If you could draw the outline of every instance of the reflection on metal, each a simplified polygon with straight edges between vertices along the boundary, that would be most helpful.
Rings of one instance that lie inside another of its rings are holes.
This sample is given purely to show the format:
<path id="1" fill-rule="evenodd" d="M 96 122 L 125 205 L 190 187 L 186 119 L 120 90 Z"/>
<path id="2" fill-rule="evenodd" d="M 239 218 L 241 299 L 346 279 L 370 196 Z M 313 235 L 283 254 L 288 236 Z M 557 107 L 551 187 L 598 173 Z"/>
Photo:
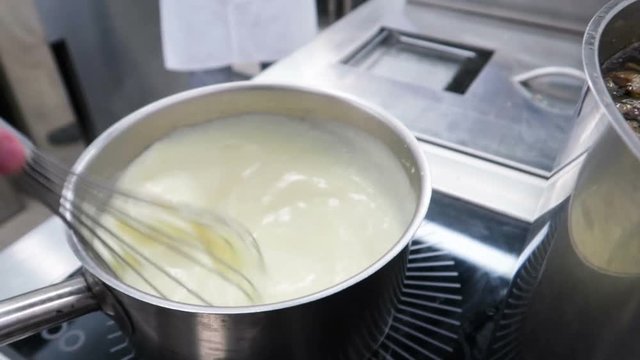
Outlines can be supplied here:
<path id="1" fill-rule="evenodd" d="M 444 359 L 450 357 L 454 351 L 459 332 L 462 304 L 461 285 L 453 258 L 450 253 L 442 249 L 442 244 L 416 239 L 411 243 L 406 276 L 403 282 L 402 289 L 392 322 L 385 338 L 371 359 Z"/>
<path id="2" fill-rule="evenodd" d="M 440 247 L 456 257 L 464 260 L 477 266 L 493 273 L 498 276 L 509 278 L 512 276 L 517 261 L 517 257 L 511 254 L 504 252 L 497 248 L 477 241 L 477 240 L 448 228 L 435 223 L 425 223 L 417 235 L 418 240 L 432 235 L 437 232 L 437 238 L 441 240 Z"/>
<path id="3" fill-rule="evenodd" d="M 553 242 L 555 234 L 555 226 L 548 222 L 536 234 L 521 255 L 517 270 L 508 293 L 500 318 L 497 324 L 487 358 L 491 360 L 501 360 L 520 359 L 520 339 L 519 335 L 527 308 L 539 280 L 547 254 Z"/>
<path id="4" fill-rule="evenodd" d="M 543 68 L 535 69 L 513 77 L 513 81 L 517 90 L 535 104 L 549 111 L 568 114 L 570 115 L 574 114 L 576 106 L 576 99 L 580 98 L 582 90 L 585 84 L 585 77 L 583 72 L 573 68 L 563 67 L 545 67 Z"/>

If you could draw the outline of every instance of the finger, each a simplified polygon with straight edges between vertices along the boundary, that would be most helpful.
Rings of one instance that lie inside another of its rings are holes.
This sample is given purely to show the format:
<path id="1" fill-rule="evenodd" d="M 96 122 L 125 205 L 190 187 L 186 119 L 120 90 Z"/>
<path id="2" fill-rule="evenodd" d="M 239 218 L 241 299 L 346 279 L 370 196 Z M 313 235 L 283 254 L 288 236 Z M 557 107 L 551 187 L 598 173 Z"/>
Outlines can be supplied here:
<path id="1" fill-rule="evenodd" d="M 13 133 L 5 129 L 0 129 L 0 175 L 8 175 L 20 172 L 26 163 L 26 151 L 23 145 Z"/>

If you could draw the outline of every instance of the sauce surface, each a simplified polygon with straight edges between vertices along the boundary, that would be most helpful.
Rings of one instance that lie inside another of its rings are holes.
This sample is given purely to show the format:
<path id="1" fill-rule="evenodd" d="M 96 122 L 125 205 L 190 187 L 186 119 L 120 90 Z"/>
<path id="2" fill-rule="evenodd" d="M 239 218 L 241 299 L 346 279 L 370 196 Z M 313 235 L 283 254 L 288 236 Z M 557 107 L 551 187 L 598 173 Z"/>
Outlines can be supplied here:
<path id="1" fill-rule="evenodd" d="M 181 129 L 152 145 L 127 168 L 118 181 L 119 188 L 154 198 L 222 212 L 238 220 L 252 233 L 259 245 L 264 259 L 264 273 L 251 278 L 261 294 L 260 303 L 271 303 L 301 297 L 330 287 L 358 273 L 376 261 L 396 243 L 410 221 L 417 199 L 399 162 L 385 146 L 368 135 L 348 126 L 312 120 L 304 120 L 257 114 L 219 120 Z M 251 304 L 244 295 L 210 273 L 146 239 L 137 238 L 121 228 L 122 235 L 144 249 L 146 254 L 167 268 L 176 277 L 218 306 L 237 306 Z M 170 300 L 200 304 L 197 299 L 147 266 L 140 269 Z M 145 290 L 150 290 L 130 268 L 113 266 L 123 281 Z"/>

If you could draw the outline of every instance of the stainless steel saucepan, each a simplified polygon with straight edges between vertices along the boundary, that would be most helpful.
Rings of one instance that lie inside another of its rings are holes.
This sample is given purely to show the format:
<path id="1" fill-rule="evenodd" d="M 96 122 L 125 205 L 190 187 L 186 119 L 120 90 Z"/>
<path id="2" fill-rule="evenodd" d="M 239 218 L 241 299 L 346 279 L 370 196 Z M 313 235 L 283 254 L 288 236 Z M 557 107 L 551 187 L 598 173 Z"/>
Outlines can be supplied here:
<path id="1" fill-rule="evenodd" d="M 216 307 L 191 305 L 174 302 L 147 294 L 120 282 L 106 271 L 76 237 L 69 233 L 69 244 L 83 265 L 82 274 L 64 282 L 4 301 L 0 303 L 0 344 L 21 338 L 52 325 L 99 309 L 112 316 L 131 337 L 138 350 L 148 359 L 312 359 L 365 358 L 376 346 L 386 332 L 405 270 L 408 244 L 425 216 L 431 193 L 431 183 L 423 156 L 413 135 L 395 119 L 349 97 L 291 86 L 247 83 L 201 88 L 171 96 L 147 106 L 118 122 L 91 144 L 74 166 L 75 172 L 107 178 L 116 177 L 134 159 L 151 144 L 180 127 L 248 113 L 266 113 L 303 118 L 308 117 L 325 119 L 329 123 L 343 123 L 363 130 L 386 145 L 401 163 L 416 196 L 412 218 L 406 218 L 407 228 L 387 253 L 360 273 L 323 291 L 299 298 L 274 304 L 240 307 Z M 74 194 L 73 184 L 69 184 L 67 190 Z"/>

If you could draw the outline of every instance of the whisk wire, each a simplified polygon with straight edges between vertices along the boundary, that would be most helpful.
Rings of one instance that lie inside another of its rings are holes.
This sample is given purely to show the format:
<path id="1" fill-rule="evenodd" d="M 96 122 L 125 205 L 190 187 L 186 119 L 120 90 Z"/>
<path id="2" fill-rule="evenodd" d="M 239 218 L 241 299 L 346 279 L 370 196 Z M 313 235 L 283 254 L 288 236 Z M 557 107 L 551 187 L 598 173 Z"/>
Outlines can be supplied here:
<path id="1" fill-rule="evenodd" d="M 249 278 L 240 271 L 223 259 L 215 254 L 209 253 L 208 257 L 216 263 L 225 268 L 223 273 L 200 259 L 185 251 L 175 244 L 187 245 L 193 248 L 197 247 L 181 238 L 171 235 L 154 226 L 148 224 L 140 220 L 113 206 L 107 209 L 111 215 L 116 214 L 129 227 L 139 233 L 148 237 L 150 232 L 155 235 L 154 240 L 178 254 L 184 258 L 199 265 L 213 275 L 220 276 L 226 281 L 238 286 L 238 287 L 250 300 L 256 300 L 257 290 Z M 84 177 L 72 173 L 68 176 L 78 180 L 74 185 L 82 185 L 90 190 L 94 190 L 92 186 L 84 183 Z M 31 166 L 38 169 L 42 176 L 42 170 L 48 170 L 48 168 L 34 159 Z M 53 174 L 61 181 L 68 179 L 59 174 Z M 59 198 L 70 201 L 64 193 Z M 232 279 L 226 272 L 230 272 L 237 279 Z M 225 242 L 231 242 L 227 238 Z M 109 235 L 113 235 L 112 231 Z"/>
<path id="2" fill-rule="evenodd" d="M 91 201 L 77 202 L 64 187 L 67 181 L 72 181 L 72 185 L 82 187 L 86 195 L 92 195 L 106 205 L 115 196 L 160 208 L 183 217 L 190 215 L 167 204 L 159 203 L 113 189 L 90 178 L 72 172 L 34 148 L 24 172 L 38 186 L 57 198 L 57 204 L 52 201 L 46 205 L 59 215 L 84 243 L 106 263 L 104 256 L 94 249 L 83 234 L 75 225 L 79 225 L 122 264 L 129 268 L 146 284 L 159 295 L 167 297 L 154 283 L 144 276 L 140 270 L 104 239 L 94 227 L 100 229 L 137 257 L 143 260 L 204 304 L 212 305 L 195 290 L 177 278 L 103 223 L 85 208 Z M 114 206 L 106 206 L 103 210 L 103 214 L 108 213 L 112 218 L 121 222 L 138 233 L 150 238 L 149 233 L 160 244 L 186 259 L 197 264 L 209 272 L 220 277 L 240 290 L 248 299 L 255 301 L 257 297 L 257 289 L 248 277 L 226 261 L 209 251 L 210 259 L 224 269 L 224 272 L 204 262 L 181 248 L 177 244 L 197 247 L 194 243 L 167 233 L 161 229 L 146 223 Z M 238 234 L 242 231 L 222 217 L 213 214 L 208 216 L 240 236 L 241 240 L 255 252 L 258 259 L 262 259 L 257 242 L 248 234 Z M 235 251 L 239 250 L 225 235 L 217 234 L 222 241 Z M 189 218 L 189 222 L 202 226 L 210 226 L 199 218 Z M 227 274 L 233 274 L 233 278 Z"/>
<path id="3" fill-rule="evenodd" d="M 131 201 L 131 200 L 157 208 L 161 208 L 167 212 L 172 212 L 178 217 L 187 217 L 192 225 L 198 225 L 204 227 L 210 227 L 212 223 L 218 224 L 225 228 L 229 229 L 235 234 L 234 239 L 239 240 L 251 249 L 255 254 L 254 259 L 258 261 L 259 267 L 264 268 L 263 259 L 260 248 L 252 235 L 243 227 L 229 219 L 211 212 L 205 212 L 195 209 L 183 204 L 178 207 L 170 204 L 159 201 L 153 201 L 116 189 L 93 178 L 87 175 L 79 175 L 67 169 L 64 165 L 34 149 L 34 153 L 33 162 L 40 163 L 44 161 L 43 168 L 57 175 L 61 183 L 64 184 L 69 176 L 72 180 L 74 186 L 79 185 L 84 189 L 94 193 L 105 195 L 109 198 L 115 196 Z M 234 242 L 222 233 L 217 233 L 218 237 L 228 246 L 233 249 L 238 250 Z M 236 272 L 239 276 L 243 276 L 245 280 L 250 282 L 248 278 L 234 269 L 233 267 L 227 266 L 230 271 Z M 217 262 L 223 262 L 225 261 L 214 253 L 209 253 Z M 182 245 L 189 245 L 194 248 L 197 246 L 184 241 Z M 53 172 L 54 168 L 57 168 L 58 173 Z M 130 216 L 129 219 L 136 218 Z"/>
<path id="4" fill-rule="evenodd" d="M 80 175 L 68 169 L 61 163 L 45 155 L 39 150 L 34 148 L 33 153 L 32 162 L 40 163 L 45 169 L 57 175 L 61 180 L 63 184 L 69 176 L 75 181 L 73 185 L 78 184 L 90 191 L 96 193 L 102 193 L 110 196 L 114 195 L 156 207 L 160 207 L 167 211 L 176 213 L 178 215 L 188 216 L 191 222 L 198 225 L 209 226 L 201 218 L 207 217 L 232 229 L 237 233 L 246 233 L 238 239 L 248 243 L 259 255 L 261 259 L 260 249 L 254 238 L 240 227 L 236 224 L 233 224 L 230 220 L 216 214 L 208 212 L 205 214 L 184 204 L 180 204 L 180 212 L 178 212 L 176 206 L 155 200 L 153 201 L 112 187 L 97 180 L 92 178 L 88 175 Z M 234 243 L 224 236 L 220 238 L 229 246 L 235 247 Z M 55 167 L 62 174 L 53 172 Z"/>
<path id="5" fill-rule="evenodd" d="M 107 248 L 115 255 L 119 262 L 130 267 L 138 277 L 146 283 L 161 296 L 165 296 L 165 294 L 143 275 L 142 275 L 140 271 L 117 251 L 107 242 L 102 239 L 94 229 L 81 218 L 76 216 L 77 223 L 93 236 L 103 246 Z M 43 189 L 50 192 L 55 195 L 55 191 L 49 184 L 45 183 L 40 174 L 36 172 L 33 168 L 29 167 L 24 169 L 31 181 L 24 182 L 24 185 L 28 186 L 37 191 Z M 78 237 L 88 248 L 92 248 L 85 237 L 71 221 L 71 220 L 60 211 L 61 205 L 56 205 L 46 204 L 49 209 L 58 215 L 61 219 Z"/>
<path id="6" fill-rule="evenodd" d="M 158 289 L 152 282 L 145 277 L 141 275 L 139 270 L 121 255 L 92 228 L 84 219 L 88 219 L 96 226 L 106 232 L 119 243 L 127 248 L 137 256 L 148 262 L 159 271 L 178 284 L 183 285 L 193 296 L 206 303 L 209 303 L 196 292 L 185 285 L 181 284 L 180 280 L 176 278 L 137 249 L 107 227 L 88 214 L 85 210 L 78 208 L 76 213 L 66 199 L 61 199 L 59 206 L 67 212 L 63 213 L 58 210 L 57 213 L 64 219 L 66 219 L 66 223 L 71 225 L 75 228 L 73 221 L 75 221 L 98 240 L 101 244 L 112 251 L 109 253 L 115 254 L 128 266 L 156 291 L 162 296 L 167 296 L 163 292 Z M 51 187 L 43 181 L 42 176 L 35 168 L 28 168 L 24 171 L 29 171 L 30 176 L 47 190 L 54 191 Z M 83 233 L 75 234 L 80 236 L 86 244 L 87 242 Z M 93 248 L 89 243 L 89 248 Z M 71 218 L 66 215 L 69 214 Z"/>

